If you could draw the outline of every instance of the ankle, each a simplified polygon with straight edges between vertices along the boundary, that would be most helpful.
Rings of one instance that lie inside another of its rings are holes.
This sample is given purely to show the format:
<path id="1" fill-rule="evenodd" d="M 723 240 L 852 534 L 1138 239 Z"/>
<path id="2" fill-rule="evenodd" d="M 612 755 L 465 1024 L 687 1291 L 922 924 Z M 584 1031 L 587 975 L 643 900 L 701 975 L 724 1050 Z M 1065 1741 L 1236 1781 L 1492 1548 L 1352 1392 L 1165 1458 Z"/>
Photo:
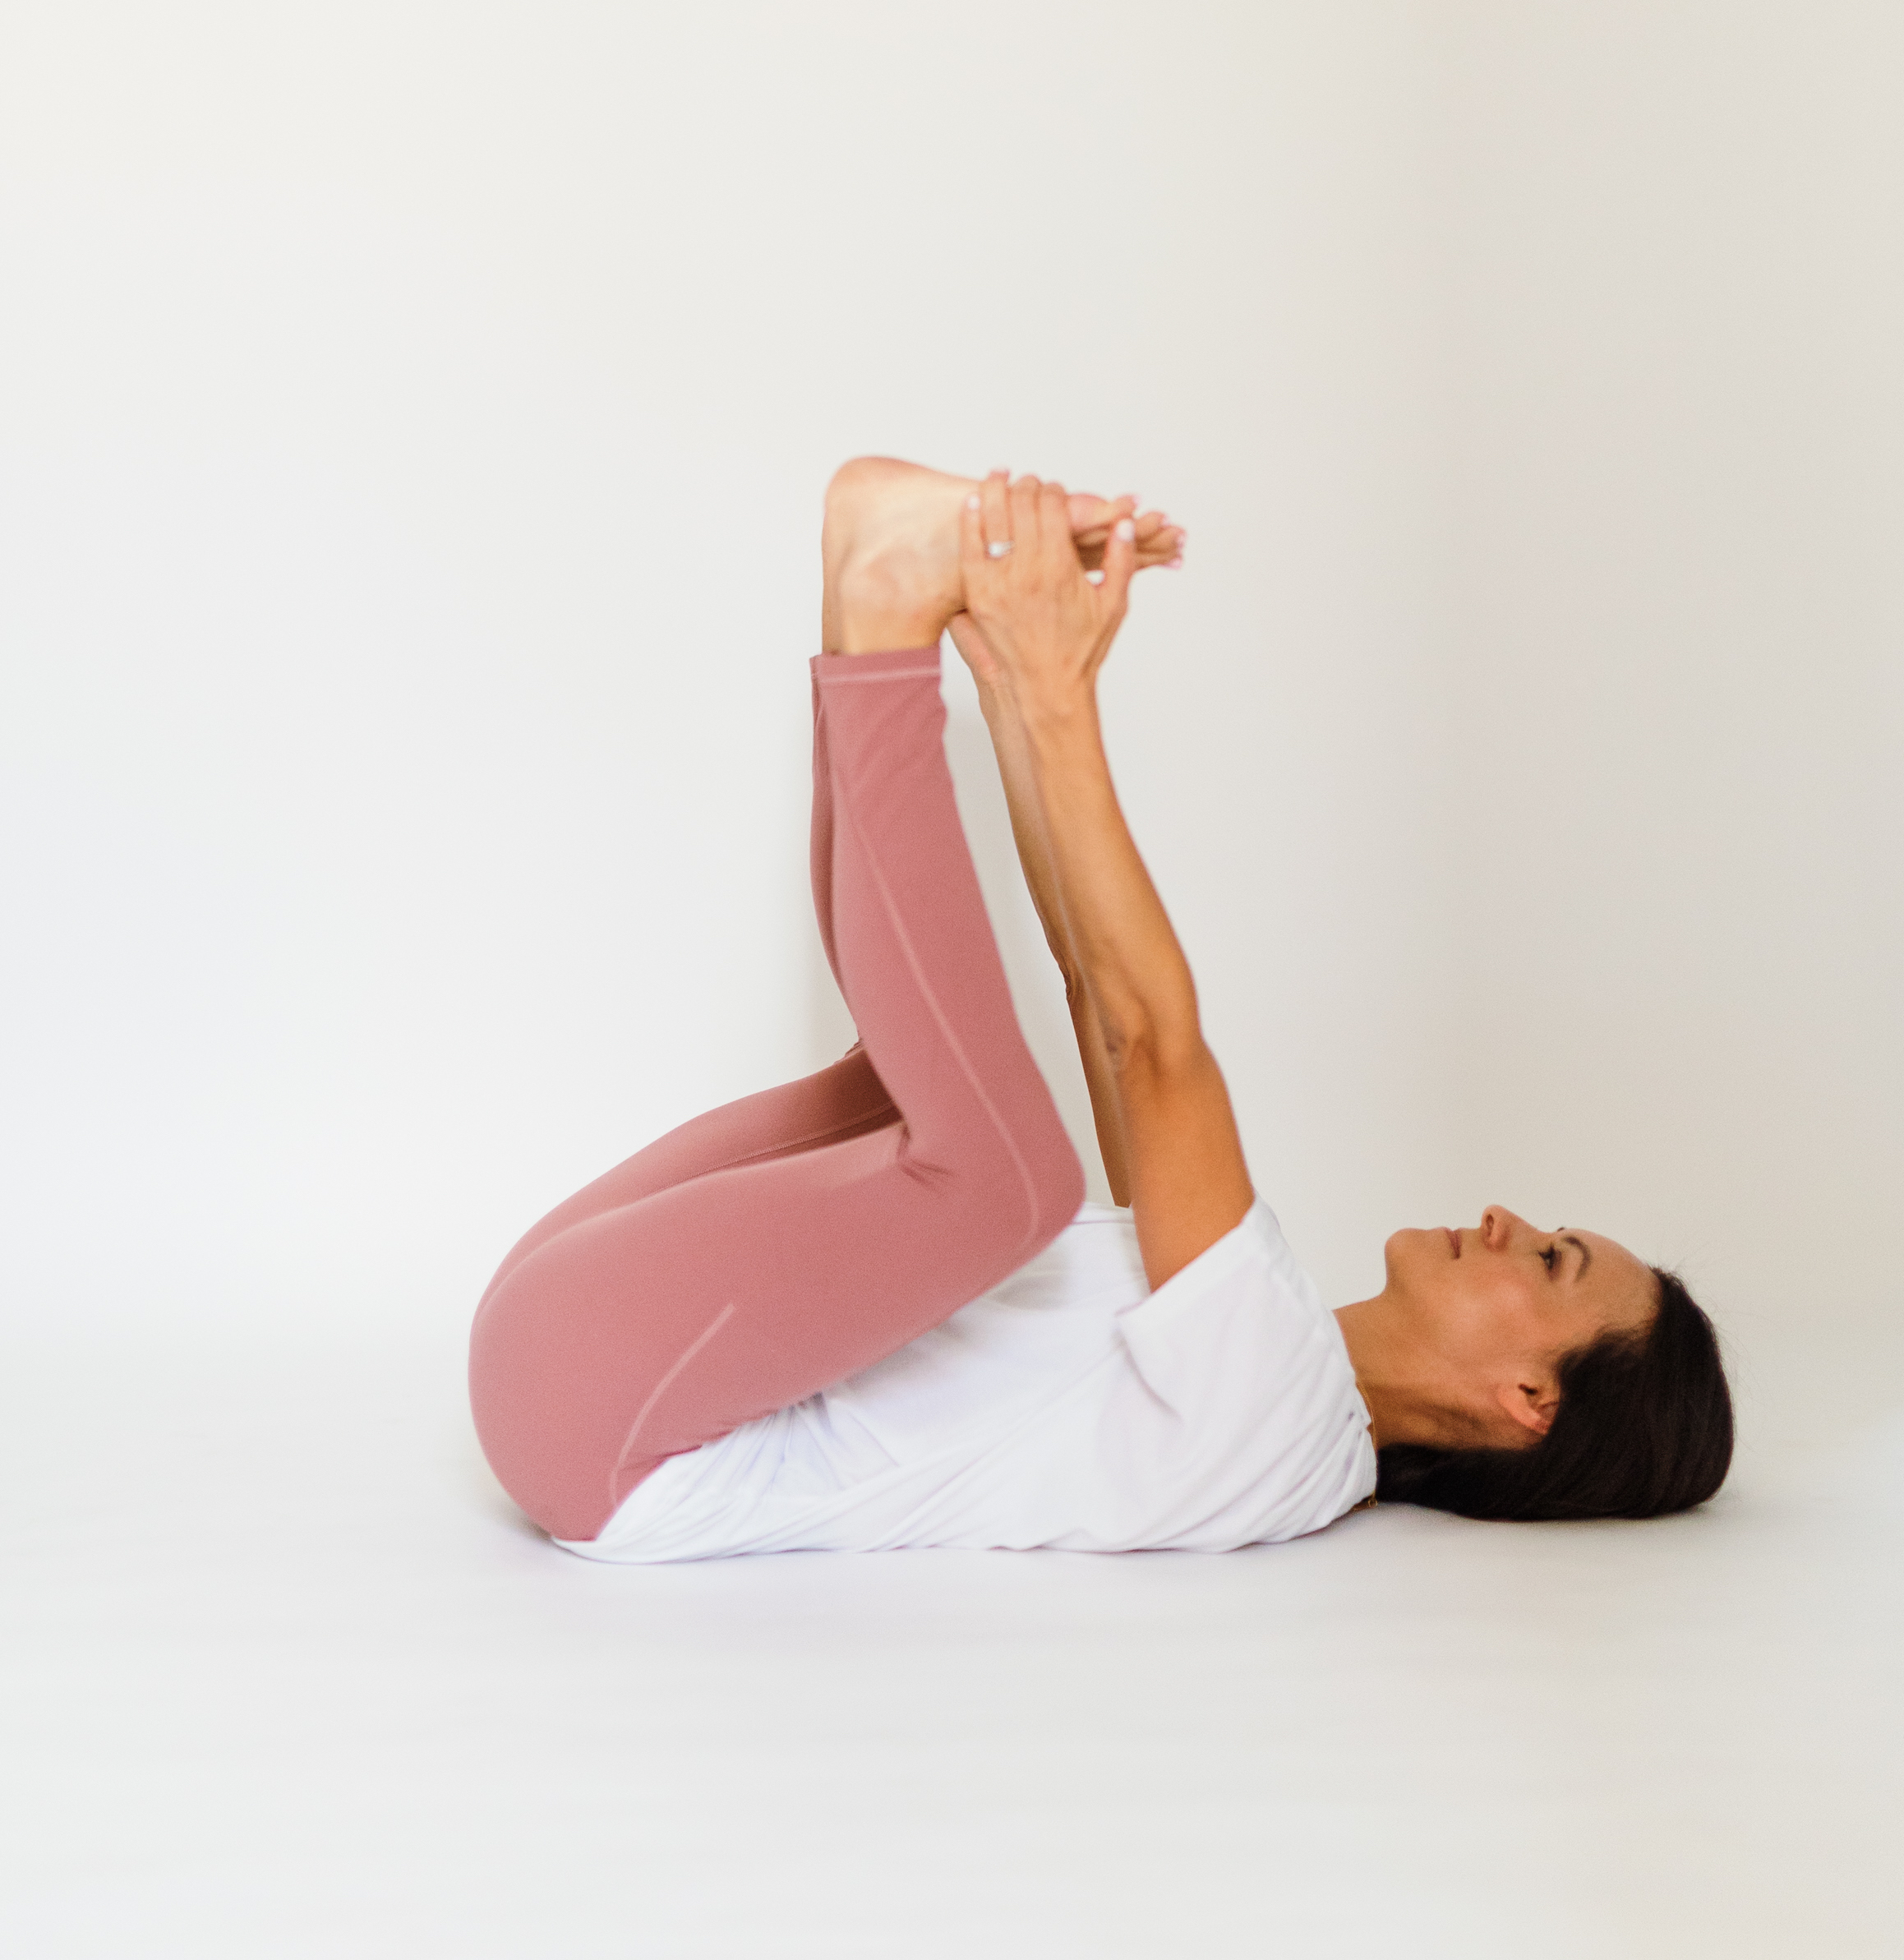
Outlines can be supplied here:
<path id="1" fill-rule="evenodd" d="M 914 608 L 859 608 L 842 607 L 836 643 L 826 651 L 851 656 L 938 645 L 953 612 Z"/>
<path id="2" fill-rule="evenodd" d="M 949 580 L 929 575 L 914 552 L 875 550 L 850 552 L 830 583 L 825 615 L 832 630 L 828 650 L 849 654 L 867 653 L 937 644 L 963 603 L 954 562 Z"/>

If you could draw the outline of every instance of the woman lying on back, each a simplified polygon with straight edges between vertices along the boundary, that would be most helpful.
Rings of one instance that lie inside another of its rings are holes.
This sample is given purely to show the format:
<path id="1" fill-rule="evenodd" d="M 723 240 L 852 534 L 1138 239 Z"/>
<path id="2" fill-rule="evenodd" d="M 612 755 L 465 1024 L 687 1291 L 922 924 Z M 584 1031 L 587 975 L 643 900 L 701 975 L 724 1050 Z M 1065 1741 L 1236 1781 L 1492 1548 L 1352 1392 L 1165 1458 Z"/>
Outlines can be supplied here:
<path id="1" fill-rule="evenodd" d="M 999 473 L 980 483 L 871 458 L 842 468 L 827 498 L 822 654 L 814 660 L 813 887 L 822 936 L 860 1039 L 839 1063 L 696 1118 L 640 1151 L 551 1212 L 510 1251 L 477 1312 L 470 1373 L 477 1432 L 500 1480 L 535 1522 L 579 1553 L 634 1561 L 781 1549 L 952 1546 L 1224 1549 L 1312 1532 L 1376 1495 L 1490 1518 L 1644 1517 L 1698 1504 L 1719 1487 L 1732 1449 L 1731 1404 L 1712 1326 L 1678 1280 L 1592 1231 L 1542 1231 L 1495 1206 L 1474 1226 L 1395 1233 L 1381 1294 L 1329 1313 L 1252 1184 L 1222 1076 L 1202 1036 L 1190 971 L 1121 814 L 1101 744 L 1094 689 L 1139 567 L 1177 558 L 1183 534 L 1155 514 Z M 1115 1208 L 1083 1205 L 1081 1168 L 1018 1031 L 957 817 L 943 750 L 938 644 L 947 630 L 979 680 L 1027 881 L 1065 980 Z"/>

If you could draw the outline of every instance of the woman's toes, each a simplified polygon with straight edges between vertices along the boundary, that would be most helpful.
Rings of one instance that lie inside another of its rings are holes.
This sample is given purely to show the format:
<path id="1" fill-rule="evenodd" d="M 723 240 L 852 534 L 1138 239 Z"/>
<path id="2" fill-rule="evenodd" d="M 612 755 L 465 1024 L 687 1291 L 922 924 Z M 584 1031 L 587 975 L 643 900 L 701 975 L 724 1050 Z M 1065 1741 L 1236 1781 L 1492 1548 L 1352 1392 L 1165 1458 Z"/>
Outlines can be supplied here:
<path id="1" fill-rule="evenodd" d="M 1135 500 L 1127 496 L 1109 500 L 1085 493 L 1074 493 L 1067 499 L 1070 524 L 1074 537 L 1081 541 L 1088 537 L 1100 540 L 1120 517 L 1135 514 Z"/>

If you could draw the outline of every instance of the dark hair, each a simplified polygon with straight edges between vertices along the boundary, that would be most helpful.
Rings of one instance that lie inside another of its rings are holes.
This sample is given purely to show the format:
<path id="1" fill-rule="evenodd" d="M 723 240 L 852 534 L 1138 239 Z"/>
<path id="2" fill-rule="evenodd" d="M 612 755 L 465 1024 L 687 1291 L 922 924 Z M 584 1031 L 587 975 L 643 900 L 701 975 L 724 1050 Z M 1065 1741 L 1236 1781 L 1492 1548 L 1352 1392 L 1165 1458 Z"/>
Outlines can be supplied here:
<path id="1" fill-rule="evenodd" d="M 1676 1275 L 1655 1268 L 1659 1303 L 1651 1325 L 1642 1335 L 1607 1335 L 1565 1358 L 1559 1370 L 1560 1402 L 1549 1431 L 1530 1447 L 1450 1449 L 1394 1444 L 1378 1451 L 1378 1501 L 1412 1503 L 1479 1519 L 1521 1520 L 1650 1517 L 1690 1509 L 1713 1496 L 1728 1472 L 1735 1438 L 1731 1403 L 1713 1326 Z"/>

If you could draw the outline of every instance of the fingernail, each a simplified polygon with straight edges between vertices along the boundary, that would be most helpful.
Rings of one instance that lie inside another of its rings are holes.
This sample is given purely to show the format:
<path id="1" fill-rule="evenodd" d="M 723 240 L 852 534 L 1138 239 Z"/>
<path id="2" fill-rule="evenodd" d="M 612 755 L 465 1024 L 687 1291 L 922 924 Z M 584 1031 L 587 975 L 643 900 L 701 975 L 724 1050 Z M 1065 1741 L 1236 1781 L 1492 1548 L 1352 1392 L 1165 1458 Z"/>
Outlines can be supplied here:
<path id="1" fill-rule="evenodd" d="M 981 500 L 978 493 L 975 492 L 969 495 L 966 500 L 965 507 L 969 510 L 975 510 L 980 508 Z"/>
<path id="2" fill-rule="evenodd" d="M 1116 536 L 1121 539 L 1128 541 L 1135 537 L 1135 523 L 1128 518 L 1119 519 L 1114 528 Z"/>
<path id="3" fill-rule="evenodd" d="M 1087 570 L 1083 574 L 1086 582 L 1096 585 L 1101 585 L 1104 577 L 1104 571 L 1100 569 Z"/>
<path id="4" fill-rule="evenodd" d="M 1166 569 L 1178 570 L 1183 569 L 1184 561 L 1183 556 L 1179 556 L 1168 561 Z"/>

